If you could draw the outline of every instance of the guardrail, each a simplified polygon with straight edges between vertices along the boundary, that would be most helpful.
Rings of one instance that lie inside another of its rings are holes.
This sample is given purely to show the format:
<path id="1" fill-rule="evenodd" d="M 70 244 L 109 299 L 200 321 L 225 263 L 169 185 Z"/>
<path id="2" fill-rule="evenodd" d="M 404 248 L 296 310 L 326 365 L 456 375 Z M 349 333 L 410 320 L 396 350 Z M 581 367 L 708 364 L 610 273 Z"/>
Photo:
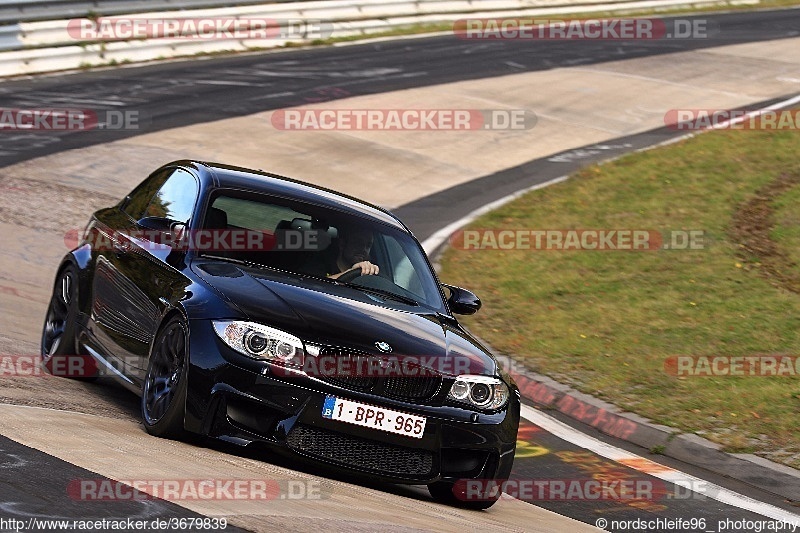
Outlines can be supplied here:
<path id="1" fill-rule="evenodd" d="M 540 17 L 603 11 L 668 10 L 679 6 L 757 4 L 760 0 L 419 0 L 408 2 L 393 0 L 319 0 L 306 2 L 290 2 L 185 11 L 171 11 L 131 14 L 128 18 L 151 20 L 196 19 L 219 19 L 287 21 L 323 21 L 331 30 L 327 36 L 334 38 L 371 35 L 389 30 L 419 25 L 451 23 L 467 17 L 481 18 L 502 17 Z M 151 60 L 232 51 L 243 51 L 284 46 L 290 43 L 308 43 L 320 37 L 301 33 L 261 39 L 231 39 L 163 38 L 131 40 L 82 40 L 75 36 L 74 20 L 63 19 L 24 23 L 0 28 L 0 77 Z"/>
<path id="2" fill-rule="evenodd" d="M 22 32 L 20 27 L 17 23 L 12 25 L 0 26 L 0 50 L 12 50 L 22 48 L 24 45 L 20 39 Z"/>
<path id="3" fill-rule="evenodd" d="M 84 17 L 88 15 L 100 15 L 104 16 L 148 12 L 184 9 L 192 9 L 259 4 L 265 4 L 264 0 L 238 0 L 234 2 L 226 2 L 222 0 L 44 0 L 15 0 L 0 2 L 0 24 Z M 277 3 L 293 0 L 273 0 Z"/>

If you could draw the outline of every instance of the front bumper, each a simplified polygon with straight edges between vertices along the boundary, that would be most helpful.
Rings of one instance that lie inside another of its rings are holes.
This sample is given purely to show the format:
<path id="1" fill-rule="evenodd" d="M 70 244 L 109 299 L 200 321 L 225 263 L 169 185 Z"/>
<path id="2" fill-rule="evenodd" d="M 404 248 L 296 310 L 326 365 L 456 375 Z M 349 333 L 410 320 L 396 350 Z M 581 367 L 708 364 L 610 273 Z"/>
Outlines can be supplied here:
<path id="1" fill-rule="evenodd" d="M 485 413 L 447 405 L 423 405 L 353 391 L 305 376 L 288 377 L 276 374 L 268 363 L 251 360 L 230 349 L 218 338 L 208 320 L 192 320 L 190 324 L 190 358 L 185 426 L 187 430 L 243 445 L 256 442 L 269 445 L 289 455 L 346 472 L 394 483 L 426 484 L 434 482 L 476 478 L 505 479 L 510 474 L 519 422 L 520 403 L 517 390 L 512 383 L 509 403 L 499 412 Z M 413 438 L 322 417 L 323 402 L 330 395 L 426 417 L 427 423 L 422 438 Z"/>

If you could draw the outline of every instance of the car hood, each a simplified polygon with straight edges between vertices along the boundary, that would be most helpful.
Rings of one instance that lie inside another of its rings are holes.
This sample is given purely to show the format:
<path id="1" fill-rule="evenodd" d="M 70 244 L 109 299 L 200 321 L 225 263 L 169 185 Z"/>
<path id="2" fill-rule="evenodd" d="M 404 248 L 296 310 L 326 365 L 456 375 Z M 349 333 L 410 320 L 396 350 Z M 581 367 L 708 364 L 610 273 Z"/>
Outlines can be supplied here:
<path id="1" fill-rule="evenodd" d="M 333 346 L 377 354 L 381 353 L 375 345 L 380 342 L 389 344 L 393 356 L 413 356 L 426 366 L 433 366 L 440 372 L 447 375 L 472 374 L 496 375 L 497 363 L 488 351 L 459 327 L 454 320 L 425 307 L 408 305 L 369 294 L 350 287 L 337 285 L 330 282 L 215 261 L 196 262 L 192 270 L 239 309 L 245 319 L 282 329 L 297 336 L 307 343 Z"/>

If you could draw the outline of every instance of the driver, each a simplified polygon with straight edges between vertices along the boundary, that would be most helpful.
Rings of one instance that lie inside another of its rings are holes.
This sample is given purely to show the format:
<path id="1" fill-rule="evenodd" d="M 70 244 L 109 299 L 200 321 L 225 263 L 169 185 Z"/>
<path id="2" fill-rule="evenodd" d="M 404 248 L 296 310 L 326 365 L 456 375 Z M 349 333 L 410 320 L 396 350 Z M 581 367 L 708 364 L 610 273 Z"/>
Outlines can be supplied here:
<path id="1" fill-rule="evenodd" d="M 359 268 L 362 275 L 377 275 L 379 272 L 379 267 L 369 261 L 370 257 L 370 252 L 373 242 L 373 235 L 371 231 L 363 229 L 358 229 L 348 230 L 340 227 L 340 234 L 338 255 L 335 262 L 328 270 L 328 277 L 334 279 L 338 279 L 341 275 Z"/>

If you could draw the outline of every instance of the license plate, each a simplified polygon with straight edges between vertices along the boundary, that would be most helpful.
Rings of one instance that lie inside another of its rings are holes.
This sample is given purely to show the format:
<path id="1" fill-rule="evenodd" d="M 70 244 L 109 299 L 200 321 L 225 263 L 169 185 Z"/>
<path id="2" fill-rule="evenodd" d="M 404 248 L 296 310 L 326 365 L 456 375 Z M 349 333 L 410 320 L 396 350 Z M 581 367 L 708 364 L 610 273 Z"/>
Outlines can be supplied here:
<path id="1" fill-rule="evenodd" d="M 360 403 L 327 395 L 322 410 L 322 416 L 329 419 L 342 421 L 361 426 L 415 438 L 422 438 L 427 418 L 384 408 Z"/>

